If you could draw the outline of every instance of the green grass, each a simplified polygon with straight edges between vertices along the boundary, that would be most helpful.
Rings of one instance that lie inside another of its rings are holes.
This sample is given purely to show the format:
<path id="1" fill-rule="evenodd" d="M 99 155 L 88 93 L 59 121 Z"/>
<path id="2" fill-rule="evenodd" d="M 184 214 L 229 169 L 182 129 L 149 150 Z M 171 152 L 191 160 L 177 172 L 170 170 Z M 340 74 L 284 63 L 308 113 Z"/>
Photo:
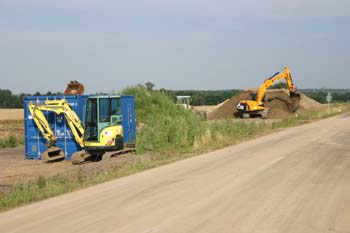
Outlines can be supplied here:
<path id="1" fill-rule="evenodd" d="M 137 133 L 137 155 L 132 155 L 133 160 L 125 164 L 116 164 L 108 170 L 98 171 L 93 171 L 80 167 L 71 174 L 62 174 L 51 177 L 40 176 L 36 181 L 13 184 L 6 193 L 0 193 L 0 210 L 4 210 L 50 197 L 87 187 L 104 182 L 186 158 L 197 155 L 203 152 L 212 150 L 235 144 L 270 133 L 282 128 L 296 126 L 311 121 L 335 115 L 337 111 L 330 114 L 326 112 L 306 112 L 301 114 L 297 117 L 287 118 L 269 124 L 264 121 L 253 122 L 245 121 L 239 121 L 232 119 L 226 119 L 215 121 L 201 121 L 196 115 L 180 106 L 176 106 L 166 94 L 158 91 L 148 91 L 141 87 L 133 87 L 125 90 L 123 94 L 133 94 L 136 98 L 136 111 L 138 128 Z M 7 142 L 10 144 L 15 143 L 13 138 Z"/>
<path id="2" fill-rule="evenodd" d="M 0 148 L 15 147 L 19 146 L 24 144 L 24 135 L 23 137 L 24 125 L 23 120 L 3 120 L 5 121 L 0 121 Z"/>
<path id="3" fill-rule="evenodd" d="M 23 137 L 18 136 L 14 134 L 10 134 L 5 137 L 1 138 L 0 139 L 0 148 L 11 148 L 19 146 L 24 144 L 24 140 Z"/>
<path id="4" fill-rule="evenodd" d="M 188 151 L 194 144 L 196 138 L 202 134 L 204 130 L 200 119 L 187 110 L 180 106 L 175 105 L 168 95 L 158 91 L 154 91 L 150 92 L 141 87 L 134 87 L 124 90 L 124 94 L 130 94 L 135 96 L 136 102 L 136 110 L 137 122 L 139 126 L 142 125 L 142 128 L 138 127 L 137 142 L 137 151 L 142 154 L 146 151 L 176 151 L 180 153 Z"/>

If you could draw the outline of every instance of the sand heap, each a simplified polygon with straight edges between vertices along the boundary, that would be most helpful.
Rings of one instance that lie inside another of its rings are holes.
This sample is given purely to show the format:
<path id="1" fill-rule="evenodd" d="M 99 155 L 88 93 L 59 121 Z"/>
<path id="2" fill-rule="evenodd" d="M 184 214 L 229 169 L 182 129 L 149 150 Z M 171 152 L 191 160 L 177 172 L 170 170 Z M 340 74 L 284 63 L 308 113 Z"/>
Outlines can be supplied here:
<path id="1" fill-rule="evenodd" d="M 289 91 L 285 89 L 275 89 L 266 91 L 265 100 L 266 105 L 269 109 L 268 118 L 281 118 L 291 116 L 295 114 L 290 112 L 287 107 L 286 103 L 289 99 Z M 247 90 L 242 92 L 238 95 L 231 98 L 217 105 L 214 109 L 207 113 L 207 119 L 211 120 L 223 118 L 232 118 L 237 111 L 235 107 L 239 101 L 247 99 L 252 91 L 253 90 Z M 323 110 L 325 109 L 324 105 L 323 105 L 301 93 L 300 96 L 300 105 L 297 111 L 299 113 L 304 111 L 317 110 Z"/>

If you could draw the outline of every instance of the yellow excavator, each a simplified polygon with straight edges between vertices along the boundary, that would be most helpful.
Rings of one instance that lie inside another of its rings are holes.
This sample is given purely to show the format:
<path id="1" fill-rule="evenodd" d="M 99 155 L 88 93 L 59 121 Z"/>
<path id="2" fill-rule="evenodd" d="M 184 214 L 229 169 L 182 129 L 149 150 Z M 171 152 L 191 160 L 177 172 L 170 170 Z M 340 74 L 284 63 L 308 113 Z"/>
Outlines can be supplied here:
<path id="1" fill-rule="evenodd" d="M 47 111 L 54 112 L 58 115 L 63 114 L 71 130 L 75 140 L 83 150 L 73 154 L 71 159 L 73 164 L 79 164 L 89 160 L 93 160 L 98 161 L 102 159 L 102 155 L 107 151 L 120 151 L 124 149 L 122 119 L 121 96 L 90 96 L 87 100 L 85 111 L 85 126 L 81 121 L 78 116 L 65 99 L 55 100 L 47 100 L 42 104 L 34 103 L 30 102 L 28 106 L 33 119 L 42 135 L 46 140 L 47 150 L 41 155 L 43 161 L 55 161 L 64 159 L 65 157 L 60 148 L 56 147 L 56 138 L 45 116 L 43 111 Z"/>
<path id="2" fill-rule="evenodd" d="M 294 112 L 298 109 L 300 101 L 300 95 L 297 90 L 293 82 L 291 74 L 288 67 L 285 67 L 282 73 L 278 72 L 271 77 L 265 80 L 259 87 L 258 92 L 254 92 L 250 94 L 248 100 L 243 100 L 239 102 L 236 106 L 238 112 L 240 117 L 244 118 L 248 118 L 252 116 L 260 116 L 265 119 L 269 110 L 266 106 L 264 98 L 265 98 L 265 94 L 266 90 L 276 82 L 280 80 L 285 79 L 290 95 L 290 99 L 286 101 L 287 106 L 290 112 Z"/>

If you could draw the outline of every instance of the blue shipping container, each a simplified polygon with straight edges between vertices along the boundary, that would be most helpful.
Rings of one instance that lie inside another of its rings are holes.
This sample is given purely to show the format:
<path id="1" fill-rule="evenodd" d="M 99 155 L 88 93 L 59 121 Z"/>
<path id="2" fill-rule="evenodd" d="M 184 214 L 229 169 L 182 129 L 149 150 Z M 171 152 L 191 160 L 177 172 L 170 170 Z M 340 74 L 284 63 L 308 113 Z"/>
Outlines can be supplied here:
<path id="1" fill-rule="evenodd" d="M 52 100 L 65 98 L 69 104 L 83 122 L 84 122 L 84 111 L 88 95 L 69 95 L 65 96 L 26 96 L 24 99 L 25 147 L 25 155 L 27 159 L 41 159 L 41 155 L 46 149 L 46 139 L 41 134 L 31 116 L 28 106 L 29 102 L 38 103 L 44 103 L 45 100 Z M 82 149 L 75 140 L 73 135 L 65 118 L 62 114 L 58 115 L 49 111 L 44 112 L 44 113 L 57 139 L 56 146 L 62 149 L 66 159 L 71 159 L 72 154 Z M 136 140 L 135 104 L 133 96 L 121 96 L 122 112 L 122 124 L 124 132 L 124 144 L 135 144 Z"/>
<path id="2" fill-rule="evenodd" d="M 45 100 L 49 100 L 60 99 L 65 98 L 71 107 L 77 114 L 82 121 L 84 121 L 84 111 L 86 100 L 89 97 L 86 95 L 69 95 L 65 96 L 26 96 L 24 99 L 24 107 L 25 141 L 25 153 L 27 159 L 41 159 L 41 155 L 46 149 L 46 140 L 41 134 L 32 118 L 31 114 L 29 110 L 28 105 L 30 102 L 43 104 Z M 49 123 L 51 128 L 55 134 L 57 141 L 56 146 L 62 149 L 66 159 L 70 159 L 71 155 L 77 151 L 81 150 L 80 146 L 76 142 L 63 114 L 58 115 L 53 112 L 43 111 Z"/>
<path id="3" fill-rule="evenodd" d="M 121 96 L 122 114 L 122 124 L 124 135 L 124 143 L 128 145 L 129 144 L 135 144 L 136 142 L 136 122 L 135 105 L 135 101 L 134 96 Z"/>

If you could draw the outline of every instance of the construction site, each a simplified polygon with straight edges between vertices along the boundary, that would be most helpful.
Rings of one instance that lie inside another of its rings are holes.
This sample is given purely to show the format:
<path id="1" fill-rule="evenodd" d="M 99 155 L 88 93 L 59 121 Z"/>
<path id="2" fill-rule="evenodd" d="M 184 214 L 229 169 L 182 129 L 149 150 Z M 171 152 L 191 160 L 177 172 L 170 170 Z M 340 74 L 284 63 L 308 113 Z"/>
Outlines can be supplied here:
<path id="1" fill-rule="evenodd" d="M 285 67 L 283 71 L 277 73 L 263 81 L 259 88 L 245 90 L 238 95 L 221 103 L 216 106 L 205 109 L 205 107 L 200 107 L 198 110 L 200 114 L 205 116 L 205 119 L 210 120 L 235 117 L 240 118 L 260 117 L 266 119 L 281 119 L 289 117 L 298 116 L 300 113 L 312 111 L 324 111 L 325 107 L 321 104 L 303 94 L 298 92 L 296 86 L 293 82 L 292 76 L 288 67 Z M 285 81 L 287 89 L 268 89 L 271 87 L 278 81 Z"/>
<path id="2" fill-rule="evenodd" d="M 208 213 L 217 210 L 226 215 L 232 213 L 232 207 L 238 215 L 233 217 L 239 219 L 239 213 L 245 213 L 245 220 L 235 229 L 250 226 L 247 221 L 262 224 L 252 213 L 256 213 L 259 219 L 263 219 L 265 211 L 269 211 L 276 218 L 285 214 L 295 219 L 294 209 L 304 207 L 305 214 L 309 216 L 327 200 L 327 196 L 318 193 L 326 193 L 340 203 L 347 203 L 347 187 L 345 178 L 350 176 L 349 170 L 343 160 L 332 161 L 330 150 L 344 151 L 347 147 L 336 134 L 328 134 L 337 128 L 344 129 L 344 124 L 349 124 L 349 106 L 344 104 L 340 113 L 337 105 L 331 107 L 321 104 L 299 92 L 297 109 L 290 107 L 290 89 L 270 89 L 265 92 L 264 106 L 269 112 L 263 119 L 260 115 L 245 118 L 238 114 L 239 104 L 248 100 L 257 93 L 258 89 L 244 91 L 215 106 L 203 106 L 192 108 L 188 106 L 178 106 L 170 100 L 163 102 L 166 96 L 159 92 L 137 88 L 136 104 L 139 115 L 141 111 L 156 114 L 158 121 L 145 121 L 155 117 L 140 118 L 137 126 L 138 144 L 145 143 L 143 137 L 156 130 L 154 137 L 161 133 L 157 126 L 163 128 L 162 119 L 166 119 L 164 123 L 170 130 L 168 136 L 160 135 L 153 145 L 158 145 L 160 139 L 165 139 L 167 145 L 176 128 L 181 128 L 176 117 L 172 117 L 173 125 L 166 118 L 173 112 L 181 112 L 180 122 L 185 123 L 185 115 L 195 123 L 186 131 L 180 131 L 182 138 L 188 131 L 192 132 L 204 126 L 199 139 L 194 141 L 186 150 L 191 152 L 174 153 L 174 147 L 160 147 L 137 153 L 130 151 L 119 153 L 120 149 L 104 152 L 102 158 L 89 160 L 73 166 L 71 156 L 85 147 L 78 145 L 71 132 L 65 136 L 60 134 L 63 126 L 69 128 L 68 120 L 57 121 L 64 113 L 50 116 L 51 111 L 43 112 L 50 125 L 54 129 L 56 140 L 54 146 L 59 148 L 59 152 L 45 158 L 39 153 L 46 153 L 47 140 L 44 136 L 36 137 L 40 132 L 33 119 L 35 113 L 29 114 L 29 108 L 3 112 L 1 122 L 6 122 L 8 128 L 12 123 L 11 131 L 27 136 L 24 142 L 30 145 L 0 149 L 0 194 L 1 212 L 0 224 L 5 231 L 14 227 L 6 221 L 14 216 L 23 216 L 12 212 L 19 211 L 26 216 L 33 213 L 30 207 L 38 205 L 40 210 L 34 214 L 38 219 L 37 224 L 29 221 L 30 227 L 23 226 L 19 232 L 36 232 L 43 230 L 50 233 L 49 226 L 59 218 L 65 218 L 70 226 L 68 230 L 64 224 L 59 224 L 54 232 L 69 231 L 79 231 L 79 227 L 71 227 L 72 221 L 81 221 L 72 216 L 76 209 L 81 216 L 86 208 L 96 211 L 109 210 L 100 216 L 107 225 L 115 224 L 108 217 L 115 207 L 119 210 L 117 216 L 121 225 L 133 231 L 149 229 L 148 221 L 153 225 L 158 225 L 160 216 L 153 210 L 158 207 L 171 219 L 174 215 L 167 215 L 178 207 L 188 209 L 190 213 L 180 211 L 179 213 L 196 220 L 189 226 L 199 228 L 199 232 L 212 226 L 209 222 L 197 225 L 202 217 L 202 207 Z M 50 103 L 64 103 L 60 97 L 25 97 L 26 106 L 30 107 L 33 102 L 46 111 L 50 107 Z M 317 217 L 302 217 L 293 226 L 302 229 L 309 229 L 309 222 L 324 229 L 326 225 L 320 224 Z M 77 103 L 95 98 L 95 96 L 67 95 L 64 99 L 67 103 Z M 175 230 L 170 232 L 181 232 L 190 229 L 185 225 L 170 222 L 161 227 L 166 233 L 169 226 Z M 338 209 L 333 205 L 328 205 L 326 212 L 336 213 L 331 220 L 336 222 L 336 215 L 346 216 L 347 208 Z M 133 200 L 137 200 L 139 210 L 129 212 L 137 220 L 130 222 L 130 218 L 125 218 L 123 209 L 133 209 Z M 215 214 L 210 217 L 227 229 L 231 228 L 230 221 Z M 293 196 L 293 200 L 276 207 L 274 203 L 290 198 L 294 191 L 304 196 Z M 70 104 L 80 119 L 84 108 L 79 108 L 79 104 Z M 195 205 L 186 206 L 190 200 L 196 203 L 202 199 L 207 200 L 204 207 Z M 329 182 L 342 184 L 332 194 Z M 199 165 L 214 168 L 215 175 L 208 175 L 209 170 L 198 167 Z M 341 229 L 347 229 L 348 220 L 340 220 Z M 61 216 L 56 205 L 61 205 L 67 215 Z M 181 139 L 172 143 L 181 146 L 184 152 L 185 145 Z M 304 118 L 311 112 L 318 113 L 320 117 Z M 94 205 L 100 195 L 106 204 Z M 269 229 L 274 229 L 275 222 L 267 221 Z M 151 148 L 152 142 L 148 136 L 146 148 Z M 156 108 L 169 110 L 161 115 Z M 6 127 L 2 127 L 1 135 L 7 135 Z M 46 212 L 51 213 L 44 218 L 38 217 Z M 60 196 L 43 201 L 39 200 L 58 195 Z M 338 169 L 329 168 L 329 164 L 334 164 Z M 95 220 L 88 217 L 88 221 L 95 224 Z M 28 122 L 23 125 L 23 114 Z M 313 176 L 307 175 L 310 170 L 314 171 Z M 331 148 L 323 146 L 326 140 L 328 144 Z M 305 152 L 298 154 L 301 146 Z M 172 191 L 178 186 L 182 191 Z M 227 195 L 225 189 L 233 190 Z M 284 125 L 285 120 L 293 123 Z M 142 102 L 147 102 L 148 110 Z M 217 190 L 208 192 L 207 188 Z M 230 199 L 233 191 L 235 198 Z M 227 200 L 221 205 L 221 199 Z M 282 228 L 291 226 L 282 224 Z M 330 109 L 333 114 L 326 114 Z M 309 154 L 315 150 L 317 154 Z M 341 135 L 349 134 L 342 131 Z M 38 202 L 31 205 L 24 204 Z M 61 195 L 68 192 L 72 194 Z"/>
<path id="3" fill-rule="evenodd" d="M 206 1 L 187 0 L 167 1 L 131 1 L 91 0 L 85 1 L 1 0 L 0 8 L 0 233 L 350 233 L 350 82 L 348 69 L 350 58 L 350 13 L 349 0 L 326 1 L 228 0 Z"/>
<path id="4" fill-rule="evenodd" d="M 68 83 L 64 95 L 24 96 L 24 109 L 1 110 L 0 135 L 4 138 L 11 136 L 12 140 L 24 138 L 22 146 L 0 149 L 0 210 L 3 211 L 47 198 L 70 192 L 74 195 L 89 189 L 85 188 L 98 184 L 111 192 L 110 183 L 145 175 L 149 178 L 135 186 L 128 181 L 127 186 L 131 187 L 125 198 L 129 200 L 157 196 L 163 200 L 164 195 L 173 196 L 164 187 L 178 183 L 191 193 L 197 176 L 207 176 L 206 172 L 188 170 L 188 162 L 191 168 L 202 163 L 215 167 L 224 173 L 215 178 L 209 177 L 211 185 L 223 180 L 232 190 L 240 189 L 234 182 L 242 182 L 250 171 L 262 171 L 262 174 L 248 184 L 248 194 L 254 197 L 256 192 L 269 189 L 268 182 L 276 182 L 279 192 L 288 195 L 289 187 L 284 187 L 282 181 L 271 175 L 269 170 L 265 173 L 265 167 L 269 167 L 274 174 L 274 161 L 280 160 L 278 151 L 282 151 L 290 145 L 315 140 L 319 146 L 323 143 L 321 138 L 310 139 L 304 132 L 311 134 L 321 125 L 323 134 L 329 132 L 332 125 L 326 122 L 337 120 L 336 125 L 340 126 L 344 120 L 349 119 L 349 105 L 341 104 L 331 106 L 319 103 L 297 90 L 293 83 L 288 68 L 283 73 L 278 73 L 267 79 L 257 88 L 242 91 L 217 105 L 191 107 L 191 96 L 178 96 L 176 104 L 168 95 L 156 90 L 148 90 L 144 87 L 134 87 L 120 95 L 108 95 L 84 94 L 84 84 L 74 81 Z M 318 156 L 308 159 L 307 169 L 297 165 L 297 169 L 305 171 L 315 168 L 314 160 L 323 166 L 328 165 Z M 287 85 L 286 89 L 269 89 L 275 82 L 285 78 Z M 254 158 L 254 169 L 248 168 L 246 163 L 239 160 Z M 153 187 L 155 182 L 161 182 L 156 196 L 152 188 L 142 187 L 148 184 Z M 129 203 L 117 198 L 118 206 L 129 208 Z M 345 143 L 332 142 L 339 150 L 344 150 Z M 281 152 L 286 159 L 294 159 L 289 155 L 297 152 Z M 171 168 L 166 173 L 159 175 L 157 167 L 162 165 L 161 170 Z M 173 180 L 177 174 L 185 174 L 185 178 L 178 181 Z M 24 228 L 26 233 L 42 228 L 38 225 L 33 228 Z M 179 206 L 183 206 L 187 199 L 176 198 Z M 246 207 L 240 206 L 239 201 L 235 204 L 242 213 Z M 212 185 L 215 189 L 220 190 L 226 185 Z M 91 199 L 81 204 L 90 208 Z M 146 212 L 151 213 L 153 208 L 146 204 Z M 307 180 L 307 172 L 301 172 L 301 177 Z M 245 199 L 245 194 L 237 193 L 238 198 Z M 295 182 L 294 175 L 285 177 Z M 298 200 L 298 206 L 305 204 L 302 200 Z M 234 169 L 229 166 L 226 161 L 233 163 Z M 288 169 L 288 165 L 282 165 L 282 170 Z M 345 199 L 338 191 L 337 197 Z M 223 160 L 214 160 L 221 155 Z M 227 179 L 234 181 L 231 186 Z M 308 193 L 312 196 L 317 194 L 313 192 Z M 277 148 L 268 145 L 277 144 Z M 229 151 L 235 151 L 233 157 Z M 117 190 L 123 192 L 125 187 Z M 129 222 L 124 218 L 123 223 Z M 153 199 L 152 203 L 159 203 Z M 193 211 L 199 210 L 195 206 Z M 162 177 L 166 179 L 163 184 Z M 201 187 L 201 192 L 206 193 Z M 66 197 L 62 195 L 58 199 Z"/>
<path id="5" fill-rule="evenodd" d="M 316 101 L 306 96 L 305 94 L 301 93 L 300 98 L 300 103 L 298 108 L 296 111 L 292 112 L 288 109 L 287 105 L 289 97 L 289 91 L 286 89 L 271 89 L 266 91 L 266 97 L 264 97 L 270 101 L 266 101 L 266 105 L 269 109 L 266 119 L 282 119 L 288 117 L 292 117 L 298 114 L 309 111 L 325 111 L 327 108 L 327 106 Z M 237 105 L 240 101 L 245 100 L 256 90 L 245 90 L 238 95 L 226 100 L 223 102 L 215 106 L 204 106 L 194 107 L 194 109 L 201 112 L 205 112 L 206 118 L 208 120 L 214 120 L 226 118 L 230 118 L 234 117 L 239 118 L 237 115 L 238 112 L 237 109 L 232 107 Z"/>
<path id="6" fill-rule="evenodd" d="M 88 99 L 93 97 L 84 96 L 84 84 L 71 80 L 64 92 L 64 96 L 28 96 L 24 100 L 26 106 L 24 110 L 8 111 L 2 115 L 4 121 L 16 120 L 21 122 L 23 114 L 25 121 L 24 128 L 20 127 L 15 130 L 25 137 L 25 147 L 1 150 L 0 162 L 1 166 L 0 175 L 1 190 L 6 193 L 7 187 L 14 183 L 26 181 L 34 181 L 40 177 L 53 177 L 62 174 L 67 177 L 73 176 L 83 168 L 80 166 L 72 166 L 71 161 L 75 164 L 82 164 L 83 160 L 80 151 L 84 148 L 83 141 L 84 132 L 76 133 L 83 125 L 70 123 L 70 121 L 80 122 L 84 115 L 85 103 Z M 325 112 L 327 107 L 308 97 L 302 93 L 298 93 L 298 103 L 291 111 L 290 105 L 290 89 L 267 89 L 263 86 L 264 104 L 269 111 L 263 120 L 261 116 L 253 116 L 249 119 L 242 119 L 236 106 L 242 101 L 246 101 L 259 91 L 259 89 L 246 90 L 217 105 L 190 107 L 190 96 L 180 96 L 181 100 L 180 107 L 205 121 L 217 121 L 230 119 L 243 122 L 245 124 L 253 124 L 264 121 L 268 124 L 290 118 L 295 118 L 304 113 L 311 112 Z M 83 169 L 88 173 L 108 171 L 116 167 L 129 166 L 139 161 L 146 161 L 151 159 L 149 153 L 133 156 L 135 145 L 126 149 L 123 145 L 120 150 L 98 152 L 99 158 L 96 157 L 96 151 L 93 157 L 86 159 Z M 129 136 L 124 138 L 126 142 L 135 140 L 135 129 L 129 127 L 136 127 L 134 118 L 127 118 L 128 113 L 123 117 L 125 124 L 123 122 L 124 134 L 129 132 Z M 125 97 L 120 97 L 122 101 L 130 101 Z M 63 105 L 62 110 L 57 109 L 57 105 Z M 67 118 L 67 112 L 71 111 L 70 118 Z M 78 158 L 72 159 L 76 152 Z M 35 115 L 39 116 L 38 120 L 35 120 Z M 73 111 L 77 114 L 72 118 Z M 142 127 L 142 121 L 137 127 Z M 62 119 L 66 114 L 66 119 L 62 121 Z M 134 108 L 133 101 L 130 106 Z M 135 110 L 129 109 L 128 111 L 134 112 Z"/>

